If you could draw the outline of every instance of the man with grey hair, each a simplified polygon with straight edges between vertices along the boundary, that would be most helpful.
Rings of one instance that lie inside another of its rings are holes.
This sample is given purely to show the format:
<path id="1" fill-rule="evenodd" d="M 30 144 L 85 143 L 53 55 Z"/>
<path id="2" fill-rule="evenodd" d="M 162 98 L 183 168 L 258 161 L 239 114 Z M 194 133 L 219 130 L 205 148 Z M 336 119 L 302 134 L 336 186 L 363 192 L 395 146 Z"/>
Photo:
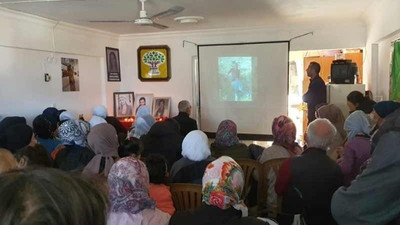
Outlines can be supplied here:
<path id="1" fill-rule="evenodd" d="M 189 117 L 191 113 L 191 108 L 192 108 L 189 101 L 185 100 L 183 100 L 179 102 L 178 107 L 179 113 L 176 117 L 172 118 L 175 119 L 180 125 L 180 131 L 183 136 L 186 136 L 189 132 L 193 130 L 197 130 L 197 121 Z"/>
<path id="2" fill-rule="evenodd" d="M 317 119 L 310 123 L 307 129 L 305 140 L 308 147 L 304 152 L 302 156 L 289 159 L 282 164 L 276 181 L 275 188 L 277 194 L 283 196 L 282 209 L 283 213 L 291 215 L 305 213 L 305 220 L 307 225 L 318 225 L 323 224 L 325 225 L 336 224 L 331 214 L 330 202 L 333 194 L 343 183 L 343 176 L 339 166 L 326 155 L 326 151 L 336 133 L 335 127 L 326 119 Z M 278 224 L 292 224 L 293 217 L 285 218 L 281 217 Z"/>

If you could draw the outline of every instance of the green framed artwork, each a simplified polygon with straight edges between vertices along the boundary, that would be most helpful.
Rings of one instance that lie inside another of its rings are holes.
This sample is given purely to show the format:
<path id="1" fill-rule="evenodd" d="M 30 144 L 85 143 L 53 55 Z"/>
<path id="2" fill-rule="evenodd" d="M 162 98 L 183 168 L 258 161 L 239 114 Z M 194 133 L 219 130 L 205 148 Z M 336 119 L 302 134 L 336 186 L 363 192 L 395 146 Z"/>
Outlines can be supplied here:
<path id="1" fill-rule="evenodd" d="M 158 45 L 156 46 L 140 46 L 137 51 L 138 57 L 138 78 L 142 81 L 167 81 L 171 78 L 170 57 L 170 48 L 166 45 Z"/>

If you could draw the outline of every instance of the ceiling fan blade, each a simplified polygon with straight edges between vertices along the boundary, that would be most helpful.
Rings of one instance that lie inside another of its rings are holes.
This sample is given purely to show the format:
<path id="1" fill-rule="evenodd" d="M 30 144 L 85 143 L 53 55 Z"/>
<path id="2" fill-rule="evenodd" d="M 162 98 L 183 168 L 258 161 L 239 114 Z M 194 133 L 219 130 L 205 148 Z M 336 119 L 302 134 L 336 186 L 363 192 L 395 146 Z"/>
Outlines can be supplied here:
<path id="1" fill-rule="evenodd" d="M 133 22 L 135 21 L 123 20 L 107 20 L 103 21 L 99 20 L 94 20 L 96 21 L 89 21 L 87 22 L 96 23 L 128 23 Z"/>
<path id="2" fill-rule="evenodd" d="M 84 0 L 17 0 L 13 1 L 8 0 L 4 1 L 0 1 L 0 5 L 5 4 L 13 4 L 30 3 L 38 3 L 55 2 L 62 2 L 79 1 L 86 1 Z"/>
<path id="3" fill-rule="evenodd" d="M 148 25 L 151 26 L 155 27 L 159 29 L 165 29 L 169 27 L 161 24 L 155 23 L 154 22 L 151 24 Z"/>
<path id="4" fill-rule="evenodd" d="M 157 20 L 162 18 L 165 17 L 171 16 L 183 11 L 184 9 L 184 7 L 179 6 L 176 6 L 172 7 L 167 10 L 156 14 L 151 17 L 152 20 Z"/>

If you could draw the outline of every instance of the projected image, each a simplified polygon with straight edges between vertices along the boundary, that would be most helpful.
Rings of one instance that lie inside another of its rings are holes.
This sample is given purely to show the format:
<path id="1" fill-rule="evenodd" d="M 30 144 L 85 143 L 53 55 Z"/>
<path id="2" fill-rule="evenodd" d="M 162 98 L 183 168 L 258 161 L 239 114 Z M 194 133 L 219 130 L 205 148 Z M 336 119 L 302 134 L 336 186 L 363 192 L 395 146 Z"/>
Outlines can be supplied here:
<path id="1" fill-rule="evenodd" d="M 219 99 L 222 101 L 239 101 L 243 102 L 248 101 L 252 101 L 252 96 L 253 62 L 252 57 L 218 57 L 219 79 Z"/>

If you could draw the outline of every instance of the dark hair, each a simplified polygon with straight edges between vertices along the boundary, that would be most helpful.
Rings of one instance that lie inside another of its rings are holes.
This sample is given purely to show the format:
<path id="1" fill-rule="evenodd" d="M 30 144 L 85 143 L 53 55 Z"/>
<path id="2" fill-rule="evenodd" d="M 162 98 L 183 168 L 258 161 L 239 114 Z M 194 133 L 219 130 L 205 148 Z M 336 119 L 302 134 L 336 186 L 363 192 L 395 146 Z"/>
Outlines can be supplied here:
<path id="1" fill-rule="evenodd" d="M 141 154 L 143 150 L 143 145 L 141 141 L 138 138 L 132 137 L 131 136 L 130 140 L 124 140 L 121 144 L 118 149 L 118 154 L 120 158 L 126 157 L 131 155 L 134 154 L 137 156 Z"/>
<path id="2" fill-rule="evenodd" d="M 50 121 L 44 116 L 42 115 L 38 115 L 33 121 L 33 132 L 40 138 L 47 139 L 51 139 L 52 137 L 51 126 L 52 126 Z"/>
<path id="3" fill-rule="evenodd" d="M 28 225 L 33 224 L 60 225 L 80 225 L 87 224 L 106 225 L 107 201 L 103 195 L 88 183 L 79 178 L 73 177 L 66 173 L 52 168 L 40 169 L 29 168 L 29 169 L 11 171 L 0 175 L 0 197 L 1 201 L 0 208 L 0 224 Z"/>
<path id="4" fill-rule="evenodd" d="M 33 131 L 31 127 L 25 124 L 17 124 L 8 128 L 6 132 L 6 148 L 12 152 L 14 153 L 17 149 L 23 148 L 30 144 L 33 135 Z"/>
<path id="5" fill-rule="evenodd" d="M 167 166 L 165 158 L 163 156 L 156 154 L 151 154 L 147 156 L 145 161 L 148 172 L 149 173 L 150 183 L 159 184 L 160 184 L 164 183 L 167 170 Z"/>
<path id="6" fill-rule="evenodd" d="M 375 104 L 375 102 L 366 98 L 361 92 L 357 91 L 353 91 L 347 95 L 347 100 L 356 106 L 356 110 L 361 110 L 368 114 L 372 112 L 373 111 L 373 107 Z"/>
<path id="7" fill-rule="evenodd" d="M 145 97 L 141 97 L 140 99 L 139 97 L 139 102 L 142 100 L 146 101 Z"/>
<path id="8" fill-rule="evenodd" d="M 165 104 L 165 100 L 164 99 L 160 99 L 159 104 L 161 103 L 161 102 Z"/>
<path id="9" fill-rule="evenodd" d="M 53 161 L 52 159 L 43 146 L 37 143 L 34 147 L 28 146 L 24 148 L 18 150 L 15 154 L 15 158 L 19 161 L 23 159 L 27 161 L 27 166 L 36 165 L 36 166 L 51 167 L 53 166 Z"/>
<path id="10" fill-rule="evenodd" d="M 317 75 L 318 74 L 320 73 L 320 64 L 316 62 L 311 62 L 310 64 L 311 68 L 313 68 Z"/>

